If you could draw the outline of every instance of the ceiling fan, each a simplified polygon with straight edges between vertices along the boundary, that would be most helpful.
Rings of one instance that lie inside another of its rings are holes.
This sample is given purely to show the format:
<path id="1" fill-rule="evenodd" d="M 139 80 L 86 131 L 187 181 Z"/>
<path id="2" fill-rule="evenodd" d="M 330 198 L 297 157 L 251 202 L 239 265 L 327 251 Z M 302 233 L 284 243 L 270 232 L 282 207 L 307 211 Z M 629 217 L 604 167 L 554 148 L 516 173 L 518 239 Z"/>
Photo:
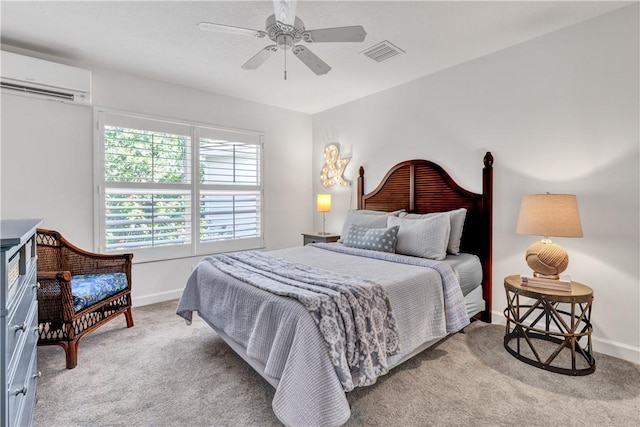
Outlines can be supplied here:
<path id="1" fill-rule="evenodd" d="M 265 47 L 254 56 L 242 65 L 242 69 L 254 70 L 261 66 L 272 54 L 280 49 L 285 52 L 285 62 L 284 79 L 287 80 L 286 67 L 286 51 L 290 49 L 295 56 L 317 75 L 323 75 L 330 71 L 331 67 L 306 47 L 297 43 L 301 41 L 308 43 L 343 42 L 363 42 L 366 36 L 366 32 L 362 26 L 353 26 L 306 30 L 303 21 L 295 15 L 296 0 L 273 0 L 275 13 L 267 18 L 264 31 L 207 22 L 199 22 L 198 27 L 203 30 L 253 36 L 259 38 L 267 37 L 276 43 Z"/>

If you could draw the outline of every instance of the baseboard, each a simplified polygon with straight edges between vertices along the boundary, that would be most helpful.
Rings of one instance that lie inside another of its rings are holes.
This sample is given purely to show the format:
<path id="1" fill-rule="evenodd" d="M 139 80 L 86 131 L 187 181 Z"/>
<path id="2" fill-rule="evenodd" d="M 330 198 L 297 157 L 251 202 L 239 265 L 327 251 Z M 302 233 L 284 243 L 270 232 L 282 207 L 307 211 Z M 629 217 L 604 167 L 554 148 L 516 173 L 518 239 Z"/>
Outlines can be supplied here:
<path id="1" fill-rule="evenodd" d="M 626 344 L 602 338 L 600 338 L 594 333 L 592 337 L 594 351 L 635 363 L 640 365 L 640 348 L 631 346 Z M 492 311 L 492 324 L 506 325 L 506 321 L 503 312 Z"/>
<path id="2" fill-rule="evenodd" d="M 593 335 L 593 341 L 594 351 L 595 351 L 638 364 L 640 364 L 640 348 L 598 337 L 597 335 Z"/>
<path id="3" fill-rule="evenodd" d="M 156 303 L 177 299 L 181 297 L 183 289 L 179 289 L 170 291 L 147 295 L 140 297 L 132 297 L 132 306 L 134 307 L 143 306 Z"/>

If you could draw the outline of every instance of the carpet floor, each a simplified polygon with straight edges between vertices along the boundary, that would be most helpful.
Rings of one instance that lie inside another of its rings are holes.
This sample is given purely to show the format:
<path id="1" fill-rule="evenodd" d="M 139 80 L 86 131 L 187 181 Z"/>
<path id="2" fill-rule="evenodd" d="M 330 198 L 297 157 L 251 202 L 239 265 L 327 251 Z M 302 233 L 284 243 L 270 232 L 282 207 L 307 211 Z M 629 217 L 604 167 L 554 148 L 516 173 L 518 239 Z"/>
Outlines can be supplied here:
<path id="1" fill-rule="evenodd" d="M 65 369 L 64 351 L 58 346 L 39 347 L 38 362 L 42 374 L 38 386 L 38 399 L 34 422 L 37 427 L 76 426 L 270 426 L 281 425 L 270 407 L 275 390 L 241 359 L 196 315 L 191 327 L 175 314 L 176 300 L 133 309 L 135 326 L 127 330 L 124 317 L 118 318 L 84 338 L 79 346 L 78 365 L 73 371 Z M 436 347 L 425 351 L 379 379 L 376 385 L 357 389 L 347 395 L 353 412 L 346 426 L 434 426 L 451 425 L 516 426 L 640 426 L 640 365 L 596 353 L 596 371 L 589 376 L 573 377 L 552 373 L 524 364 L 507 353 L 502 345 L 504 327 L 476 322 Z"/>

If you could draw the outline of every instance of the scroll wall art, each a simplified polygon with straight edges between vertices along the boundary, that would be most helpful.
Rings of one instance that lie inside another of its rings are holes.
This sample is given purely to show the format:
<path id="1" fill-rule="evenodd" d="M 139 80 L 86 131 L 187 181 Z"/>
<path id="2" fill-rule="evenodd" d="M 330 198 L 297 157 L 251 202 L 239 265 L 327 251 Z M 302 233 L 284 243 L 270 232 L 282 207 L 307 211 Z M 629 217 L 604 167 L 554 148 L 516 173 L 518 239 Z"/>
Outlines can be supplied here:
<path id="1" fill-rule="evenodd" d="M 321 180 L 324 187 L 330 187 L 334 185 L 345 186 L 350 186 L 351 182 L 344 179 L 343 175 L 346 165 L 349 163 L 350 159 L 345 157 L 340 158 L 339 147 L 335 144 L 331 144 L 325 147 L 324 154 L 325 163 L 321 170 Z"/>

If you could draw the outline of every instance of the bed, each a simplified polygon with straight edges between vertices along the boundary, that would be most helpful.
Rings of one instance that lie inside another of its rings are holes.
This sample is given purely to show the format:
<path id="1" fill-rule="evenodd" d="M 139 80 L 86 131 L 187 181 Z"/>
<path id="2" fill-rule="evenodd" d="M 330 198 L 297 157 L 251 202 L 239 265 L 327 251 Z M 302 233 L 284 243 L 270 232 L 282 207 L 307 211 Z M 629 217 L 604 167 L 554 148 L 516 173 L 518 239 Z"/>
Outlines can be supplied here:
<path id="1" fill-rule="evenodd" d="M 492 154 L 486 152 L 482 172 L 483 192 L 475 194 L 459 186 L 444 169 L 429 160 L 408 160 L 393 166 L 374 190 L 365 194 L 364 169 L 360 167 L 357 185 L 358 209 L 348 213 L 340 243 L 322 243 L 267 252 L 252 251 L 217 255 L 203 259 L 190 275 L 176 313 L 190 323 L 194 311 L 245 360 L 276 389 L 271 407 L 280 421 L 291 426 L 313 425 L 336 426 L 346 423 L 351 413 L 345 394 L 354 388 L 374 384 L 377 377 L 462 329 L 473 319 L 491 322 Z M 424 256 L 424 251 L 432 251 L 435 239 L 438 256 Z M 452 244 L 455 229 L 462 235 Z M 421 236 L 430 234 L 428 246 Z M 388 241 L 394 243 L 391 249 L 384 249 Z"/>

